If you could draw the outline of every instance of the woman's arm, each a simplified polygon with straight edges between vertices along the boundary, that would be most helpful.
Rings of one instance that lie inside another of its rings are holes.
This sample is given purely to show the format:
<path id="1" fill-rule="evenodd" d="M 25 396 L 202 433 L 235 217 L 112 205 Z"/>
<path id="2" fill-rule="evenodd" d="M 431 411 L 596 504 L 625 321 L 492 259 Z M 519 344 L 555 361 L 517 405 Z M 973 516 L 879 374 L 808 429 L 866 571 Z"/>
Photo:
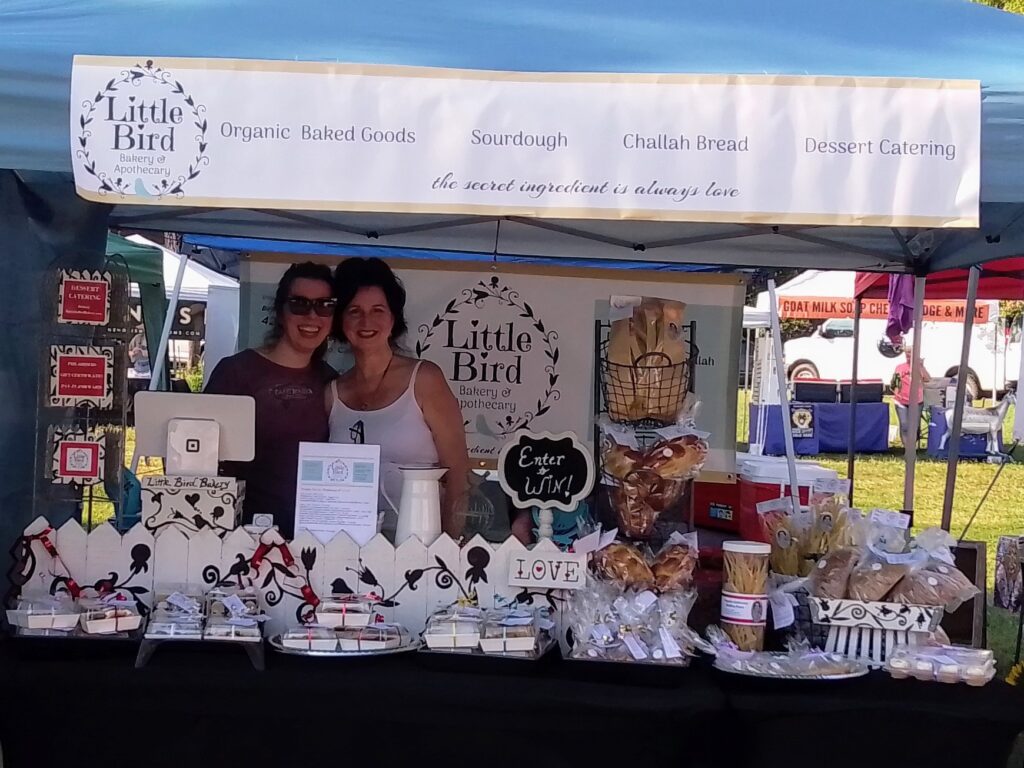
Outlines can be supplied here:
<path id="1" fill-rule="evenodd" d="M 326 412 L 329 416 L 333 408 L 334 396 L 334 382 L 333 380 L 326 385 L 324 393 L 324 403 Z"/>
<path id="2" fill-rule="evenodd" d="M 448 468 L 444 481 L 445 487 L 442 512 L 442 529 L 456 540 L 461 534 L 464 526 L 468 485 L 467 475 L 470 469 L 463 416 L 458 402 L 448 385 L 440 368 L 430 362 L 424 362 L 418 372 L 415 388 L 415 395 L 432 435 L 441 465 Z"/>

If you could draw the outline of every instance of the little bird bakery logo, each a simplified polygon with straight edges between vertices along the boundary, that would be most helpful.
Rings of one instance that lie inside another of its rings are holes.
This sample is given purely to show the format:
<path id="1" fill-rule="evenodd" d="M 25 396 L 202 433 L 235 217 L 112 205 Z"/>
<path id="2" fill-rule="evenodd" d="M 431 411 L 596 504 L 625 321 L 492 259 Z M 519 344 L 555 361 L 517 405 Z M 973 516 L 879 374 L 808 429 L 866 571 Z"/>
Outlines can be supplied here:
<path id="1" fill-rule="evenodd" d="M 162 198 L 184 196 L 184 186 L 197 177 L 210 161 L 208 156 L 206 108 L 196 100 L 172 74 L 148 60 L 122 71 L 100 88 L 93 97 L 83 100 L 76 127 L 76 157 L 85 172 L 95 178 L 97 191 L 101 194 Z"/>
<path id="2" fill-rule="evenodd" d="M 416 357 L 428 357 L 441 367 L 462 407 L 471 455 L 496 457 L 504 440 L 518 430 L 529 428 L 535 419 L 547 413 L 560 398 L 558 333 L 547 325 L 530 303 L 495 275 L 463 290 L 428 321 L 419 325 L 419 338 L 415 346 Z"/>

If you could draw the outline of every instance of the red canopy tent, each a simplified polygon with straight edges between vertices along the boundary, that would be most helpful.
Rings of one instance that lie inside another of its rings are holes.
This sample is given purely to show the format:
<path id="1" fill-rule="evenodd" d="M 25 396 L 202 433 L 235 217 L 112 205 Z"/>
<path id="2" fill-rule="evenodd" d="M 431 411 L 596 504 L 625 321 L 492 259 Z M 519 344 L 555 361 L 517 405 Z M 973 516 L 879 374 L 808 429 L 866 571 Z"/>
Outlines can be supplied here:
<path id="1" fill-rule="evenodd" d="M 977 299 L 988 300 L 1024 300 L 1024 257 L 1015 257 L 990 262 L 980 265 Z M 925 300 L 962 300 L 966 298 L 969 273 L 968 269 L 952 269 L 929 274 L 925 280 Z M 882 273 L 858 273 L 855 284 L 854 298 L 888 298 L 889 275 Z"/>
<path id="2" fill-rule="evenodd" d="M 965 365 L 969 349 L 971 328 L 976 300 L 1024 300 L 1024 257 L 1019 256 L 984 263 L 967 269 L 956 269 L 940 271 L 915 279 L 915 302 L 914 325 L 915 335 L 920 334 L 923 300 L 967 300 L 967 317 L 960 364 Z M 855 283 L 855 337 L 853 367 L 853 382 L 857 381 L 857 342 L 862 299 L 888 298 L 890 275 L 879 273 L 858 273 Z M 943 528 L 949 530 L 958 456 L 958 439 L 950 445 L 942 521 Z M 916 443 L 907 443 L 905 457 L 904 509 L 913 510 L 913 489 L 916 458 Z M 951 431 L 958 435 L 962 421 L 965 377 L 958 380 L 957 399 Z M 850 432 L 851 448 L 848 454 L 848 475 L 852 481 L 854 474 L 854 457 L 852 443 L 856 420 L 856 402 L 851 407 Z M 917 370 L 920 365 L 919 350 L 915 350 L 912 379 L 912 389 L 917 387 Z M 912 402 L 910 410 L 910 423 L 917 423 L 918 405 Z"/>

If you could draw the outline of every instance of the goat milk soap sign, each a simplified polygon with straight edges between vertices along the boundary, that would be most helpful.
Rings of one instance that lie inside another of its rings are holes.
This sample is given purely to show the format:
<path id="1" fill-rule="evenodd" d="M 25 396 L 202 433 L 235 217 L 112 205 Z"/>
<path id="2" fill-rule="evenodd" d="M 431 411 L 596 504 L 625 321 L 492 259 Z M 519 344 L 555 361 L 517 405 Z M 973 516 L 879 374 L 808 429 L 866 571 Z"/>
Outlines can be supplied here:
<path id="1" fill-rule="evenodd" d="M 498 467 L 500 485 L 516 507 L 521 509 L 538 508 L 572 512 L 589 493 L 594 481 L 594 464 L 590 453 L 574 434 L 567 432 L 554 435 L 548 432 L 534 433 L 523 430 L 516 433 L 513 440 L 504 446 L 499 456 Z"/>

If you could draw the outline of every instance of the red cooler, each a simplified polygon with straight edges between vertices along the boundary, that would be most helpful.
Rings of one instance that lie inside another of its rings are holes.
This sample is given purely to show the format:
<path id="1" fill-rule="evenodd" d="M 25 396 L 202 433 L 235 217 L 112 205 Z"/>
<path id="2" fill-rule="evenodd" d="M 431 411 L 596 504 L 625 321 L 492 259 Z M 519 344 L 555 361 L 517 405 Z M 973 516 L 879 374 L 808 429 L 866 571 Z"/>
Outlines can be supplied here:
<path id="1" fill-rule="evenodd" d="M 739 506 L 738 523 L 738 532 L 743 540 L 767 541 L 757 513 L 757 504 L 790 495 L 788 467 L 785 458 L 769 457 L 751 457 L 738 465 L 740 469 L 738 487 Z M 800 504 L 808 504 L 811 486 L 815 479 L 834 479 L 839 476 L 836 472 L 811 462 L 797 461 L 797 470 Z"/>

